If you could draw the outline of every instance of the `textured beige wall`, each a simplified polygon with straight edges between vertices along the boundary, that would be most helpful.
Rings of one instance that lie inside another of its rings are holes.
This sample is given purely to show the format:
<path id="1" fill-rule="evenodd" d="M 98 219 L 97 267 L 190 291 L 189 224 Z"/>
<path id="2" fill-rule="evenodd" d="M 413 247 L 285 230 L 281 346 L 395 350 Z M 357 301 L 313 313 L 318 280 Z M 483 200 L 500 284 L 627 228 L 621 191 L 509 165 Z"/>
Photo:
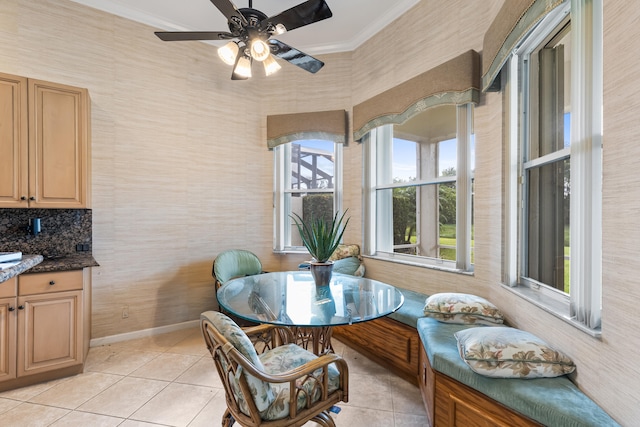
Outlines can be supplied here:
<path id="1" fill-rule="evenodd" d="M 470 49 L 481 50 L 484 32 L 499 9 L 503 0 L 421 1 L 416 7 L 353 52 L 322 56 L 328 65 L 314 77 L 285 63 L 281 72 L 268 80 L 260 75 L 247 82 L 230 82 L 229 69 L 220 63 L 212 47 L 199 43 L 159 43 L 151 28 L 62 0 L 45 1 L 5 0 L 0 1 L 0 71 L 89 88 L 92 98 L 94 255 L 102 267 L 93 269 L 93 338 L 192 320 L 213 304 L 211 261 L 220 250 L 240 246 L 256 252 L 269 270 L 294 268 L 303 257 L 272 255 L 272 154 L 266 150 L 266 115 L 319 110 L 346 109 Z M 635 157 L 640 86 L 634 47 L 640 35 L 638 9 L 623 1 L 605 3 L 604 208 L 604 287 L 603 340 L 590 337 L 500 287 L 502 251 L 503 161 L 501 93 L 483 95 L 475 113 L 476 149 L 476 262 L 474 275 L 461 275 L 367 259 L 367 276 L 428 293 L 449 290 L 471 292 L 486 296 L 503 309 L 512 323 L 537 334 L 569 353 L 578 364 L 577 383 L 623 425 L 634 426 L 640 418 L 640 373 L 633 356 L 640 343 L 634 315 L 640 299 L 637 222 L 640 194 Z M 361 243 L 362 149 L 352 141 L 345 149 L 344 203 L 352 217 L 346 240 Z M 129 305 L 130 319 L 120 319 L 122 305 Z"/>
<path id="2" fill-rule="evenodd" d="M 200 43 L 165 43 L 156 38 L 151 28 L 64 0 L 37 2 L 22 0 L 2 0 L 0 7 L 0 67 L 5 72 L 89 88 L 92 101 L 92 116 L 94 256 L 101 266 L 93 270 L 93 338 L 198 319 L 199 313 L 214 306 L 211 266 L 215 254 L 227 248 L 248 247 L 259 255 L 267 267 L 280 264 L 271 251 L 271 205 L 272 155 L 266 150 L 261 133 L 260 99 L 257 95 L 258 81 L 230 82 L 230 69 L 221 64 L 213 47 Z M 122 308 L 129 306 L 129 319 L 121 319 Z"/>

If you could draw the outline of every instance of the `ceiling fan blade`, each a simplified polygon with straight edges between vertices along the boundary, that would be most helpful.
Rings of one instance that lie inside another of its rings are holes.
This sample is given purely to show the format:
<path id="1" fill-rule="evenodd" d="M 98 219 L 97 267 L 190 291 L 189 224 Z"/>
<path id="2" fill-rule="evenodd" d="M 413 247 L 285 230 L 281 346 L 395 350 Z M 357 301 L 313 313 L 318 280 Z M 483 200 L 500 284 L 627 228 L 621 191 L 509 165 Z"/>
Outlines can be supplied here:
<path id="1" fill-rule="evenodd" d="M 161 32 L 159 31 L 154 33 L 162 40 L 165 41 L 181 41 L 204 40 L 225 40 L 230 39 L 234 37 L 231 33 L 227 32 L 203 31 L 205 32 Z"/>
<path id="2" fill-rule="evenodd" d="M 242 15 L 233 3 L 229 0 L 210 0 L 220 11 L 227 19 L 228 21 L 233 22 L 240 23 L 244 26 L 248 25 L 246 18 Z"/>
<path id="3" fill-rule="evenodd" d="M 266 19 L 260 23 L 260 27 L 263 31 L 271 25 L 281 24 L 289 31 L 322 20 L 332 17 L 332 13 L 325 0 L 309 0 L 307 1 Z"/>
<path id="4" fill-rule="evenodd" d="M 316 73 L 318 71 L 324 66 L 323 62 L 292 47 L 276 39 L 270 39 L 269 42 L 271 46 L 272 53 L 276 56 L 289 62 L 303 69 L 312 73 Z"/>

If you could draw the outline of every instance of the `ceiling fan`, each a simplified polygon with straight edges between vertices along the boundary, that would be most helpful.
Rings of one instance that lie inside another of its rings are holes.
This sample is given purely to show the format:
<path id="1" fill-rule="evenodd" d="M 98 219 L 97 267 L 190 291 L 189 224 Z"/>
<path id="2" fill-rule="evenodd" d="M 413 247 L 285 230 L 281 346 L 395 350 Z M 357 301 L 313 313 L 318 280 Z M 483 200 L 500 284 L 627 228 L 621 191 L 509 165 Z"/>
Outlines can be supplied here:
<path id="1" fill-rule="evenodd" d="M 253 60 L 263 63 L 266 75 L 271 75 L 281 68 L 274 58 L 276 56 L 314 74 L 324 66 L 323 62 L 271 37 L 332 17 L 332 13 L 325 0 L 309 0 L 271 17 L 252 7 L 252 0 L 249 0 L 249 7 L 237 9 L 231 0 L 210 0 L 228 20 L 229 31 L 154 32 L 162 41 L 219 40 L 232 40 L 217 50 L 223 62 L 233 67 L 232 80 L 245 80 L 251 77 L 251 65 Z"/>

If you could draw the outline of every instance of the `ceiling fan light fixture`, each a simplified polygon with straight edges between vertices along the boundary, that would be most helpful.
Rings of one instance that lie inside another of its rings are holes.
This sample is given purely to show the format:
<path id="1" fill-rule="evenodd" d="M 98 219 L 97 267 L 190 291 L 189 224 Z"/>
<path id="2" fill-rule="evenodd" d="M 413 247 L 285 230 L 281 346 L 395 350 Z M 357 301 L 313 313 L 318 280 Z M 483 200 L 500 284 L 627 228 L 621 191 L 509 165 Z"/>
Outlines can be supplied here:
<path id="1" fill-rule="evenodd" d="M 236 42 L 231 41 L 218 49 L 218 54 L 221 60 L 226 64 L 232 66 L 236 63 L 236 59 L 239 51 L 239 48 Z"/>
<path id="2" fill-rule="evenodd" d="M 251 47 L 250 51 L 252 58 L 258 61 L 263 61 L 267 59 L 270 55 L 270 49 L 268 44 L 264 40 L 258 39 L 254 39 L 251 43 Z"/>
<path id="3" fill-rule="evenodd" d="M 281 23 L 279 23 L 275 25 L 274 30 L 274 34 L 276 35 L 280 35 L 286 32 L 287 30 L 285 26 Z"/>
<path id="4" fill-rule="evenodd" d="M 245 79 L 252 77 L 251 66 L 251 62 L 250 58 L 244 55 L 239 58 L 237 63 L 234 69 L 233 74 Z"/>
<path id="5" fill-rule="evenodd" d="M 272 55 L 269 55 L 263 62 L 264 67 L 266 76 L 269 76 L 275 73 L 279 70 L 281 69 L 281 67 Z"/>

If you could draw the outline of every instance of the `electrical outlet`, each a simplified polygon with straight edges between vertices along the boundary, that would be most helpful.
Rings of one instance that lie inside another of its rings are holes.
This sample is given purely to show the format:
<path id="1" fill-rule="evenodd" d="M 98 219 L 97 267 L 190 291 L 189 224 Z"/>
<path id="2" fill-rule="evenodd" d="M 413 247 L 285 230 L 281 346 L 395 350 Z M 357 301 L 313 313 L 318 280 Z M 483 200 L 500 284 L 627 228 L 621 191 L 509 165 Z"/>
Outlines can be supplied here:
<path id="1" fill-rule="evenodd" d="M 129 307 L 127 306 L 123 306 L 122 311 L 122 318 L 125 319 L 129 317 Z"/>

